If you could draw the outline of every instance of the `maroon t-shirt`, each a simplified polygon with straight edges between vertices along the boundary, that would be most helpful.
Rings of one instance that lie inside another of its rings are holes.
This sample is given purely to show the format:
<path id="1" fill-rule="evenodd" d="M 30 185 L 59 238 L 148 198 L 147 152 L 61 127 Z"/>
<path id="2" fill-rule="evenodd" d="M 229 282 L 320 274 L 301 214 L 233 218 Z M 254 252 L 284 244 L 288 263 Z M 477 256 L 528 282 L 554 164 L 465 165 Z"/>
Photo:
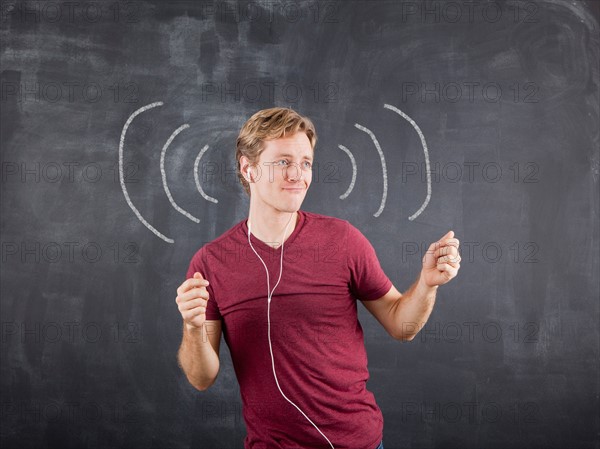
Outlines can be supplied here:
<path id="1" fill-rule="evenodd" d="M 270 303 L 270 334 L 277 380 L 284 394 L 304 412 L 337 449 L 374 449 L 383 438 L 383 417 L 373 395 L 365 386 L 369 376 L 362 328 L 357 317 L 357 299 L 370 300 L 381 298 L 393 285 L 383 271 L 372 246 L 360 231 L 345 220 L 299 210 L 299 220 L 293 232 L 284 243 L 283 273 Z M 329 444 L 311 423 L 280 394 L 274 377 L 268 338 L 267 301 L 267 280 L 265 268 L 248 244 L 247 223 L 243 220 L 219 237 L 201 248 L 192 258 L 187 274 L 188 279 L 198 270 L 210 283 L 207 320 L 223 320 L 223 336 L 229 348 L 239 384 L 247 433 L 244 443 L 246 449 L 302 448 L 329 449 Z M 267 265 L 271 289 L 277 283 L 280 270 L 281 246 L 275 249 L 251 235 L 251 243 Z"/>

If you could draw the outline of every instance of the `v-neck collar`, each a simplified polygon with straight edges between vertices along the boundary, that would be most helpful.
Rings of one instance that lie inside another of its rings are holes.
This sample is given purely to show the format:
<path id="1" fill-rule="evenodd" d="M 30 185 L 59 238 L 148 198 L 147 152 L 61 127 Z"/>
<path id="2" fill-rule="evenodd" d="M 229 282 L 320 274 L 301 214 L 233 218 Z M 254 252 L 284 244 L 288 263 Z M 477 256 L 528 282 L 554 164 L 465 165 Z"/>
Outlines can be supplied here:
<path id="1" fill-rule="evenodd" d="M 270 246 L 250 233 L 250 240 L 253 246 L 258 247 L 265 251 L 271 251 L 275 253 L 280 252 L 282 246 L 286 247 L 293 243 L 304 224 L 305 220 L 305 215 L 302 210 L 298 210 L 298 221 L 293 231 L 290 235 L 284 242 L 285 243 L 276 248 Z M 242 223 L 241 229 L 242 229 L 246 242 L 248 238 L 248 228 L 247 223 L 248 219 L 244 219 Z"/>

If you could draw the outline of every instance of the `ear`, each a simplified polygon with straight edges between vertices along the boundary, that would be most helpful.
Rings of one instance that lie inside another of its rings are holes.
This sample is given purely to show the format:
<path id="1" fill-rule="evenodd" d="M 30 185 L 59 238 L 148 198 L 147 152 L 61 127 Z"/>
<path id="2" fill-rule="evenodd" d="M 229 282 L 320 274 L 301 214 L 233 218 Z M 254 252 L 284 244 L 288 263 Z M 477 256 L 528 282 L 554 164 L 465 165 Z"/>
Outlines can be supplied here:
<path id="1" fill-rule="evenodd" d="M 242 174 L 248 182 L 254 182 L 252 181 L 251 172 L 251 165 L 248 159 L 244 156 L 243 155 L 240 159 L 240 170 Z"/>
<path id="2" fill-rule="evenodd" d="M 241 156 L 239 160 L 240 172 L 247 180 L 249 164 L 247 159 L 245 156 Z"/>

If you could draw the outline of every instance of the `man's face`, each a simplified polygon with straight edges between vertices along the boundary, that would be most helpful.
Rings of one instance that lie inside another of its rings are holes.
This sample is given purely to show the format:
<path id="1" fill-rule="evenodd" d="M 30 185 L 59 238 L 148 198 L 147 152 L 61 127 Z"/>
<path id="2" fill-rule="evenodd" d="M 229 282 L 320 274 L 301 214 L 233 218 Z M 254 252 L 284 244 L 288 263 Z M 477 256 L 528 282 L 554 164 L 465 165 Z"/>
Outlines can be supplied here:
<path id="1" fill-rule="evenodd" d="M 312 180 L 312 174 L 313 152 L 307 135 L 301 131 L 289 136 L 264 142 L 264 149 L 259 158 L 258 166 L 252 169 L 252 177 L 255 182 L 251 184 L 251 196 L 260 208 L 266 207 L 285 212 L 294 212 L 299 210 Z"/>

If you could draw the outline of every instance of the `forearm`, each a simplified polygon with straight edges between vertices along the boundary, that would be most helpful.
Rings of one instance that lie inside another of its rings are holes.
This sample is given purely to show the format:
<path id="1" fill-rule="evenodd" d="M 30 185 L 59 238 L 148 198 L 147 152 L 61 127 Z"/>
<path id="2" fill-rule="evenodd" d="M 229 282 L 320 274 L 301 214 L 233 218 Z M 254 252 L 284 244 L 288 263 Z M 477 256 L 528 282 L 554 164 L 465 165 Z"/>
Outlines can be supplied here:
<path id="1" fill-rule="evenodd" d="M 402 340 L 412 340 L 417 333 L 423 328 L 433 310 L 438 286 L 431 287 L 426 285 L 420 273 L 419 277 L 411 287 L 397 300 L 393 310 L 394 318 L 396 326 L 398 338 Z"/>
<path id="2" fill-rule="evenodd" d="M 199 328 L 194 328 L 184 323 L 182 342 L 178 354 L 178 361 L 188 380 L 194 387 L 200 390 L 205 390 L 213 384 L 217 376 L 219 369 L 219 358 L 209 340 L 207 333 L 206 324 Z"/>

